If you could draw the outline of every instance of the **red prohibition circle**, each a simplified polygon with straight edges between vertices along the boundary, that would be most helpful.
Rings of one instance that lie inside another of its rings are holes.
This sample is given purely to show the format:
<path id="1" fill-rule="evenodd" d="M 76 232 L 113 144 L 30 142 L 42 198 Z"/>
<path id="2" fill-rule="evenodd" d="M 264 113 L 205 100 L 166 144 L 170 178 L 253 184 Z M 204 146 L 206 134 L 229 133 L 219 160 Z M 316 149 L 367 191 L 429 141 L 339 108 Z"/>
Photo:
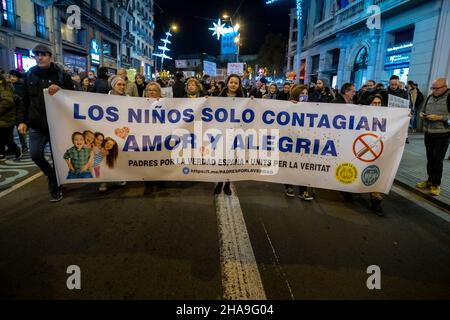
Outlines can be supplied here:
<path id="1" fill-rule="evenodd" d="M 357 158 L 361 161 L 366 162 L 372 162 L 379 158 L 383 152 L 384 148 L 384 144 L 382 140 L 379 141 L 381 145 L 381 149 L 379 153 L 380 154 L 375 154 L 375 153 L 370 147 L 362 138 L 365 136 L 371 136 L 376 138 L 378 140 L 379 136 L 373 133 L 366 133 L 361 135 L 356 138 L 353 144 L 353 152 L 356 158 Z M 363 159 L 357 156 L 357 153 L 355 148 L 358 141 L 362 141 L 360 142 L 367 148 L 368 148 L 369 153 L 370 151 L 374 157 L 374 159 L 369 160 Z"/>

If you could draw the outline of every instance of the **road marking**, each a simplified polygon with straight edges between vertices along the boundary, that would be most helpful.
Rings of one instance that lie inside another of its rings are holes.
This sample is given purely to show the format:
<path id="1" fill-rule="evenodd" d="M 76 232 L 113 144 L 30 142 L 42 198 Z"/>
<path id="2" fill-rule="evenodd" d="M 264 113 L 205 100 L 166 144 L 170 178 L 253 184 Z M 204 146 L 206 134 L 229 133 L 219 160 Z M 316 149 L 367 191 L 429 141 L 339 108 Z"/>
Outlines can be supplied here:
<path id="1" fill-rule="evenodd" d="M 233 194 L 229 196 L 222 194 L 216 196 L 216 210 L 218 222 L 220 249 L 220 255 L 222 275 L 223 298 L 233 300 L 267 300 L 254 254 L 237 194 L 233 184 L 231 184 Z"/>
<path id="2" fill-rule="evenodd" d="M 394 192 L 426 210 L 435 215 L 441 218 L 447 222 L 450 222 L 450 214 L 446 211 L 434 205 L 423 197 L 420 196 L 412 192 L 406 190 L 397 186 L 393 185 L 391 189 Z"/>
<path id="3" fill-rule="evenodd" d="M 0 198 L 1 198 L 16 190 L 29 183 L 43 175 L 43 174 L 42 170 L 34 175 L 20 182 L 5 190 L 1 192 L 0 193 Z"/>
<path id="4" fill-rule="evenodd" d="M 265 226 L 264 222 L 261 219 L 260 222 L 261 223 L 267 238 L 273 254 L 275 259 L 276 264 L 276 268 L 277 268 L 279 273 L 282 274 L 285 279 L 285 282 L 290 294 L 292 300 L 295 300 L 292 289 L 287 279 L 287 277 L 281 266 L 281 264 L 277 255 L 275 249 L 272 244 L 272 242 Z"/>

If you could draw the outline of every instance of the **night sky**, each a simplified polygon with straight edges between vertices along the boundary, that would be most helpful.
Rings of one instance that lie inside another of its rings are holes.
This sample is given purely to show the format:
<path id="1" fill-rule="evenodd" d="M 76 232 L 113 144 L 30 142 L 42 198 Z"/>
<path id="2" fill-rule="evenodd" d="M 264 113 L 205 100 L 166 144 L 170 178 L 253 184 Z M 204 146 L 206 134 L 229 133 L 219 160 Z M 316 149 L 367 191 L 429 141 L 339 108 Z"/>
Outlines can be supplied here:
<path id="1" fill-rule="evenodd" d="M 155 0 L 155 48 L 162 36 L 172 23 L 176 23 L 180 30 L 172 35 L 172 52 L 168 54 L 175 57 L 180 54 L 205 53 L 212 55 L 220 55 L 220 43 L 208 28 L 213 26 L 213 21 L 217 23 L 217 19 L 225 13 L 232 15 L 240 7 L 233 19 L 235 25 L 238 21 L 241 26 L 241 41 L 240 54 L 256 54 L 263 43 L 265 35 L 270 32 L 281 33 L 288 39 L 289 25 L 289 16 L 290 8 L 295 6 L 295 0 L 282 0 L 269 6 L 265 4 L 266 0 L 228 0 L 224 1 L 208 0 Z"/>

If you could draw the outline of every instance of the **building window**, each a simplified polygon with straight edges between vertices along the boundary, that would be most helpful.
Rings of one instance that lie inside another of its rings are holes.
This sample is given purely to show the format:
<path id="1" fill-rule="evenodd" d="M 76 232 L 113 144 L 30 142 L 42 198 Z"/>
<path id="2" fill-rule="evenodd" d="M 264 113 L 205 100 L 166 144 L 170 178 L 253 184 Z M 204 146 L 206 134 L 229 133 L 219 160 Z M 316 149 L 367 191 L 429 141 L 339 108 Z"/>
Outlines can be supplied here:
<path id="1" fill-rule="evenodd" d="M 368 51 L 366 47 L 362 47 L 364 48 L 361 48 L 356 56 L 351 77 L 351 82 L 354 83 L 355 87 L 359 88 L 360 87 L 367 81 L 366 77 L 366 73 L 368 64 Z"/>
<path id="2" fill-rule="evenodd" d="M 339 64 L 340 50 L 341 49 L 334 49 L 332 52 L 332 61 L 331 65 L 333 69 L 334 68 L 337 69 Z"/>
<path id="3" fill-rule="evenodd" d="M 109 17 L 111 22 L 114 22 L 115 20 L 115 15 L 114 8 L 112 7 L 110 7 L 110 17 Z"/>
<path id="4" fill-rule="evenodd" d="M 111 58 L 115 58 L 116 56 L 116 45 L 104 39 L 103 40 L 103 46 L 102 44 L 103 54 L 106 56 Z"/>
<path id="5" fill-rule="evenodd" d="M 91 8 L 92 8 L 96 9 L 97 7 L 97 0 L 90 0 L 90 2 Z"/>
<path id="6" fill-rule="evenodd" d="M 107 3 L 106 1 L 102 1 L 101 3 L 101 7 L 102 15 L 106 17 L 107 15 Z"/>
<path id="7" fill-rule="evenodd" d="M 36 36 L 40 38 L 47 39 L 48 39 L 48 36 L 46 31 L 45 22 L 45 11 L 44 7 L 40 6 L 41 5 L 34 4 L 35 18 L 36 32 Z"/>
<path id="8" fill-rule="evenodd" d="M 410 28 L 395 32 L 394 39 L 394 44 L 400 44 L 408 42 L 412 42 L 414 37 L 414 27 L 412 27 Z"/>
<path id="9" fill-rule="evenodd" d="M 1 11 L 1 21 L 0 25 L 5 27 L 14 28 L 15 28 L 15 18 L 14 5 L 13 0 L 2 0 L 0 9 Z"/>
<path id="10" fill-rule="evenodd" d="M 318 0 L 320 1 L 316 1 L 317 8 L 316 13 L 316 23 L 318 23 L 324 19 L 324 11 L 325 1 L 323 0 Z"/>
<path id="11" fill-rule="evenodd" d="M 69 28 L 64 20 L 62 20 L 61 23 L 61 34 L 62 40 L 74 43 L 84 47 L 86 46 L 86 30 L 82 28 L 81 29 Z"/>

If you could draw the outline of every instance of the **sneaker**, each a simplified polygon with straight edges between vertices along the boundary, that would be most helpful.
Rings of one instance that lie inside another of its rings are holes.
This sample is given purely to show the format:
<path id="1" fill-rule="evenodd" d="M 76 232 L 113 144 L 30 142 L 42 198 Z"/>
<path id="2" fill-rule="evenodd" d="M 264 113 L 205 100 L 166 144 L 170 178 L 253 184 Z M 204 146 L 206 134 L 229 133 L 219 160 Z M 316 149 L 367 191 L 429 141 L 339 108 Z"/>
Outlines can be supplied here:
<path id="1" fill-rule="evenodd" d="M 101 183 L 101 184 L 98 190 L 101 192 L 103 192 L 107 191 L 108 188 L 107 183 Z"/>
<path id="2" fill-rule="evenodd" d="M 125 181 L 120 181 L 122 182 L 117 182 L 116 185 L 120 186 L 124 186 L 128 183 Z"/>
<path id="3" fill-rule="evenodd" d="M 429 193 L 433 196 L 439 196 L 440 192 L 440 186 L 431 186 L 430 189 Z"/>
<path id="4" fill-rule="evenodd" d="M 310 201 L 314 199 L 313 198 L 309 193 L 308 191 L 304 191 L 303 193 L 298 195 L 299 197 L 300 198 L 306 201 Z"/>
<path id="5" fill-rule="evenodd" d="M 232 195 L 232 191 L 231 191 L 229 183 L 228 185 L 227 183 L 223 189 L 225 194 L 229 196 Z"/>
<path id="6" fill-rule="evenodd" d="M 27 146 L 22 146 L 22 152 L 23 154 L 28 152 L 29 150 Z"/>
<path id="7" fill-rule="evenodd" d="M 285 195 L 289 197 L 293 197 L 295 196 L 294 189 L 291 187 L 287 188 L 286 187 Z"/>
<path id="8" fill-rule="evenodd" d="M 58 202 L 62 200 L 63 196 L 63 195 L 61 191 L 59 191 L 55 194 L 51 194 L 50 197 L 50 202 Z"/>
<path id="9" fill-rule="evenodd" d="M 6 161 L 6 156 L 2 155 L 0 155 L 0 162 Z"/>
<path id="10" fill-rule="evenodd" d="M 421 189 L 425 189 L 431 187 L 431 183 L 428 181 L 423 181 L 416 184 L 417 189 L 418 188 Z"/>

